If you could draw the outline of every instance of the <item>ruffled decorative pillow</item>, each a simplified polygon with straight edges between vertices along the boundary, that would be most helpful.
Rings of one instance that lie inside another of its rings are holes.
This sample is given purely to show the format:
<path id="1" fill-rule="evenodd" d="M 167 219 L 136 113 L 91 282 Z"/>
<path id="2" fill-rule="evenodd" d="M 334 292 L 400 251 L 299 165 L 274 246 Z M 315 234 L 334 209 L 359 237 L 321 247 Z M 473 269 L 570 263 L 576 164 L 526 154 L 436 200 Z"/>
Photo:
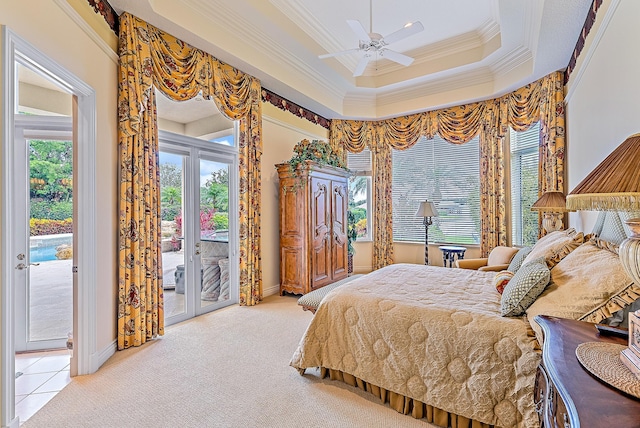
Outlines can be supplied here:
<path id="1" fill-rule="evenodd" d="M 631 303 L 640 297 L 640 287 L 636 286 L 626 273 L 623 268 L 619 258 L 611 249 L 615 249 L 615 245 L 601 240 L 592 240 L 580 246 L 561 261 L 551 270 L 551 279 L 549 285 L 543 293 L 527 310 L 527 316 L 531 321 L 535 315 L 542 314 L 597 323 L 610 316 L 614 312 Z M 532 327 L 538 332 L 537 323 L 531 322 Z"/>
<path id="2" fill-rule="evenodd" d="M 513 277 L 515 273 L 505 270 L 497 273 L 494 279 L 493 283 L 495 287 L 499 294 L 503 294 L 504 289 L 509 282 Z"/>
<path id="3" fill-rule="evenodd" d="M 531 251 L 525 258 L 524 263 L 527 263 L 540 257 L 544 257 L 549 269 L 551 269 L 565 257 L 585 241 L 583 232 L 577 232 L 572 228 L 562 231 L 555 231 L 550 233 L 539 239 L 533 247 Z"/>
<path id="4" fill-rule="evenodd" d="M 549 282 L 550 274 L 544 256 L 522 265 L 505 287 L 501 300 L 501 312 L 502 316 L 519 316 L 524 314 L 526 310 L 536 299 L 543 291 Z"/>

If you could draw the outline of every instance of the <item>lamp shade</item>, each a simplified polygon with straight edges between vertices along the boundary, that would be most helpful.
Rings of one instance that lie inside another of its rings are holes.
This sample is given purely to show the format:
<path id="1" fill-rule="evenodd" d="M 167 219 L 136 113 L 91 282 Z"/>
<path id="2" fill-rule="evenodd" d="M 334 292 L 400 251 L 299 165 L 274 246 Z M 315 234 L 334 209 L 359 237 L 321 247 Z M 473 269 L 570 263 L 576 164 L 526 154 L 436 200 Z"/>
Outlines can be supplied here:
<path id="1" fill-rule="evenodd" d="M 628 138 L 620 145 L 567 195 L 567 208 L 574 210 L 599 210 L 603 211 L 616 210 L 640 210 L 640 134 L 634 134 Z"/>
<path id="2" fill-rule="evenodd" d="M 531 207 L 531 211 L 559 212 L 564 212 L 568 211 L 566 204 L 566 200 L 565 196 L 563 192 L 555 191 L 550 191 L 544 193 Z"/>
<path id="3" fill-rule="evenodd" d="M 417 217 L 434 217 L 438 216 L 438 213 L 434 203 L 429 201 L 425 201 L 421 202 L 417 211 L 416 214 Z"/>

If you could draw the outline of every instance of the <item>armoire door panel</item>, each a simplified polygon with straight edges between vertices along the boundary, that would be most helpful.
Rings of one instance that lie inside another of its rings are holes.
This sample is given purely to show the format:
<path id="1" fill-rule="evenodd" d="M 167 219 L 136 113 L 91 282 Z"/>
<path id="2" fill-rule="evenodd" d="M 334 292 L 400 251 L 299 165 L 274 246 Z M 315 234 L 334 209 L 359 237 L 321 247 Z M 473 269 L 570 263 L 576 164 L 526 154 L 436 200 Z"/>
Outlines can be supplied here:
<path id="1" fill-rule="evenodd" d="M 311 182 L 311 187 L 313 192 L 312 205 L 312 214 L 313 212 L 312 224 L 313 230 L 326 231 L 330 230 L 330 225 L 329 221 L 331 213 L 330 208 L 330 196 L 329 191 L 330 185 L 330 181 L 328 180 L 316 177 L 312 177 Z"/>
<path id="2" fill-rule="evenodd" d="M 299 247 L 290 247 L 292 248 L 283 247 L 281 250 L 281 262 L 280 266 L 281 272 L 281 285 L 281 294 L 285 291 L 295 293 L 300 293 L 302 285 L 306 282 L 305 277 L 306 273 L 304 268 L 305 264 L 304 256 Z"/>
<path id="3" fill-rule="evenodd" d="M 297 192 L 302 191 L 300 189 L 296 190 L 285 189 L 280 196 L 285 199 L 281 205 L 281 225 L 283 233 L 287 235 L 303 236 L 304 223 L 303 218 L 304 208 L 303 199 L 297 195 Z"/>
<path id="4" fill-rule="evenodd" d="M 322 240 L 322 244 L 318 247 L 314 248 L 312 256 L 312 277 L 311 288 L 313 289 L 321 287 L 331 282 L 331 260 L 330 239 Z"/>

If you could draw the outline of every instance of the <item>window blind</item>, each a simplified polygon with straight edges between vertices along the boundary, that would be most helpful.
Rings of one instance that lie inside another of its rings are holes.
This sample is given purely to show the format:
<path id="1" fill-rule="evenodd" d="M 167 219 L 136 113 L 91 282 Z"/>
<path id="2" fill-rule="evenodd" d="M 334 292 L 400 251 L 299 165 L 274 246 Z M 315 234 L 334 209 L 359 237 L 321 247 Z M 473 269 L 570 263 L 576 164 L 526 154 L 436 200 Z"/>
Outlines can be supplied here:
<path id="1" fill-rule="evenodd" d="M 538 198 L 539 135 L 540 130 L 539 121 L 525 131 L 519 132 L 510 129 L 511 175 L 511 198 L 512 220 L 512 244 L 521 246 L 534 244 L 537 240 L 538 234 L 538 213 L 530 210 L 531 206 Z"/>
<path id="2" fill-rule="evenodd" d="M 371 153 L 369 149 L 365 148 L 362 152 L 358 153 L 354 153 L 348 152 L 347 157 L 347 166 L 354 174 L 359 175 L 371 175 L 372 169 Z"/>
<path id="3" fill-rule="evenodd" d="M 479 187 L 479 138 L 477 137 L 465 144 L 459 145 L 449 143 L 438 136 L 431 140 L 422 138 L 411 148 L 401 151 L 394 150 L 392 154 L 393 170 L 392 195 L 393 201 L 393 232 L 395 241 L 413 241 L 424 242 L 424 231 L 423 218 L 415 216 L 419 203 L 425 200 L 434 201 L 440 216 L 433 218 L 433 225 L 429 227 L 429 242 L 468 244 L 479 243 L 480 233 Z"/>

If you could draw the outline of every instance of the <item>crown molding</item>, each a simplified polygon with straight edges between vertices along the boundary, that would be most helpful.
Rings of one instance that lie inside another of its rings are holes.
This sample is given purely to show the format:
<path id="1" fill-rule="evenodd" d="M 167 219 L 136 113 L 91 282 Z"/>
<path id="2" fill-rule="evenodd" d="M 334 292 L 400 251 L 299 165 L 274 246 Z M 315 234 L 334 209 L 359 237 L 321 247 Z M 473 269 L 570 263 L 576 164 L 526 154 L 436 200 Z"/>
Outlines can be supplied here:
<path id="1" fill-rule="evenodd" d="M 491 69 L 494 74 L 501 77 L 506 75 L 518 67 L 528 62 L 533 60 L 533 54 L 526 46 L 519 46 L 508 53 L 490 66 Z"/>

